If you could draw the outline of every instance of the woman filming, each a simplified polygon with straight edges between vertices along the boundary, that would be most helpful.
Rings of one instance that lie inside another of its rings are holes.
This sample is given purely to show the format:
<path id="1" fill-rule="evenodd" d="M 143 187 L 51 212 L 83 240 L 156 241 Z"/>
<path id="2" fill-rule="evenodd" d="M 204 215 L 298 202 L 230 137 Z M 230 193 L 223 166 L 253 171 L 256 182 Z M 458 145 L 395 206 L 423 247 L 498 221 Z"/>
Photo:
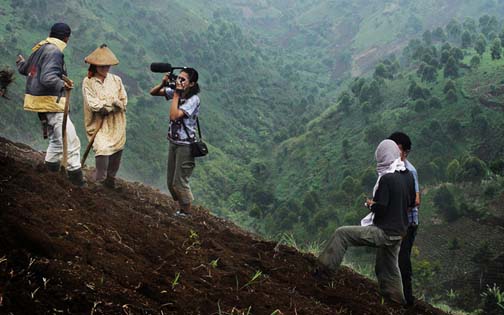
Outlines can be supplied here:
<path id="1" fill-rule="evenodd" d="M 167 186 L 174 200 L 178 201 L 180 208 L 175 215 L 186 216 L 191 213 L 191 204 L 194 199 L 189 184 L 189 179 L 195 166 L 195 160 L 191 153 L 190 144 L 196 137 L 197 119 L 199 112 L 200 100 L 197 94 L 201 91 L 198 84 L 198 72 L 192 68 L 184 68 L 179 74 L 176 80 L 176 85 L 175 90 L 167 86 L 169 79 L 169 75 L 164 76 L 162 82 L 151 89 L 150 94 L 154 96 L 165 96 L 167 100 L 171 99 L 169 128 L 168 132 L 169 150 L 167 168 Z"/>

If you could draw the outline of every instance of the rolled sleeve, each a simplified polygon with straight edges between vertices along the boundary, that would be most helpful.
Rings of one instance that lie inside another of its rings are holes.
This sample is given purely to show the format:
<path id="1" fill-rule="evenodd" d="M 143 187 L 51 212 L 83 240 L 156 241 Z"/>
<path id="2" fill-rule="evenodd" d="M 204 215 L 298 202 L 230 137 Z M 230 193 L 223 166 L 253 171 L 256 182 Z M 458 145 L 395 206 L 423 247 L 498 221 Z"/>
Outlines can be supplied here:
<path id="1" fill-rule="evenodd" d="M 167 100 L 172 99 L 175 91 L 172 89 L 168 87 L 166 87 L 164 91 L 165 91 L 165 96 Z"/>
<path id="2" fill-rule="evenodd" d="M 189 117 L 193 116 L 193 115 L 198 108 L 200 101 L 199 97 L 196 95 L 195 95 L 190 98 L 182 105 L 178 108 L 183 111 L 186 116 Z"/>
<path id="3" fill-rule="evenodd" d="M 411 172 L 413 176 L 414 180 L 414 184 L 415 192 L 420 192 L 419 187 L 418 175 L 416 170 L 412 170 Z"/>
<path id="4" fill-rule="evenodd" d="M 16 62 L 16 66 L 18 70 L 18 71 L 21 75 L 26 76 L 28 75 L 28 67 L 29 63 L 25 61 L 21 61 L 17 63 Z"/>
<path id="5" fill-rule="evenodd" d="M 118 76 L 120 85 L 119 94 L 119 99 L 121 103 L 122 101 L 123 109 L 125 110 L 127 106 L 128 100 L 126 91 L 122 81 Z"/>
<path id="6" fill-rule="evenodd" d="M 407 160 L 405 161 L 406 167 L 412 174 L 414 179 L 414 184 L 415 192 L 420 192 L 419 185 L 419 183 L 417 171 L 415 167 Z"/>

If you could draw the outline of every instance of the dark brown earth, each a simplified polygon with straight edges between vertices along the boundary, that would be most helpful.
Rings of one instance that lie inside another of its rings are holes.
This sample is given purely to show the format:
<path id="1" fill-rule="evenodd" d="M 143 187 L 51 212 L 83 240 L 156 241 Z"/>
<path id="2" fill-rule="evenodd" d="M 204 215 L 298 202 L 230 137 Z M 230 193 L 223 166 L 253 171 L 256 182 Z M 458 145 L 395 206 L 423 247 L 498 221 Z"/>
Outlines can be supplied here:
<path id="1" fill-rule="evenodd" d="M 341 268 L 336 274 L 324 271 L 314 276 L 317 264 L 314 256 L 300 253 L 291 248 L 261 239 L 242 230 L 230 222 L 211 215 L 207 209 L 196 207 L 197 213 L 189 218 L 174 217 L 175 205 L 171 198 L 157 190 L 138 183 L 119 181 L 121 192 L 99 187 L 90 182 L 87 188 L 73 188 L 62 174 L 48 173 L 43 166 L 43 154 L 23 145 L 0 139 L 0 314 L 237 314 L 445 314 L 422 302 L 409 309 L 381 299 L 376 284 L 346 268 Z"/>

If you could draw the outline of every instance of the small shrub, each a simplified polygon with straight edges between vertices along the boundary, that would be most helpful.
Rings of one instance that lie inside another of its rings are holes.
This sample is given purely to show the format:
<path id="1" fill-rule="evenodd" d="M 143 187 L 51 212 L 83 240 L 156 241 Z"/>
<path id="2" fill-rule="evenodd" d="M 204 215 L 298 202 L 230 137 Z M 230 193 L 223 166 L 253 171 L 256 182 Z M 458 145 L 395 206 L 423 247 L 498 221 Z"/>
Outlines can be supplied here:
<path id="1" fill-rule="evenodd" d="M 414 110 L 419 113 L 422 112 L 424 112 L 427 108 L 427 104 L 425 100 L 423 99 L 417 99 L 415 103 Z"/>
<path id="2" fill-rule="evenodd" d="M 452 90 L 449 90 L 446 94 L 446 100 L 451 103 L 455 103 L 456 102 L 458 98 L 456 93 Z"/>
<path id="3" fill-rule="evenodd" d="M 441 214 L 445 217 L 447 221 L 451 222 L 459 218 L 460 214 L 456 206 L 455 199 L 451 192 L 446 186 L 442 186 L 436 193 L 433 200 L 435 205 L 439 210 Z"/>
<path id="4" fill-rule="evenodd" d="M 504 176 L 504 159 L 500 158 L 495 160 L 490 163 L 490 169 L 493 173 L 497 175 Z"/>
<path id="5" fill-rule="evenodd" d="M 487 286 L 486 290 L 481 294 L 483 301 L 484 306 L 483 307 L 484 314 L 491 315 L 502 315 L 504 312 L 504 292 L 494 283 L 493 287 Z"/>
<path id="6" fill-rule="evenodd" d="M 429 99 L 429 107 L 432 108 L 440 108 L 441 106 L 441 100 L 437 97 L 434 96 Z"/>
<path id="7" fill-rule="evenodd" d="M 450 250 L 455 250 L 460 249 L 460 245 L 458 240 L 456 237 L 454 238 L 449 241 L 448 248 Z"/>

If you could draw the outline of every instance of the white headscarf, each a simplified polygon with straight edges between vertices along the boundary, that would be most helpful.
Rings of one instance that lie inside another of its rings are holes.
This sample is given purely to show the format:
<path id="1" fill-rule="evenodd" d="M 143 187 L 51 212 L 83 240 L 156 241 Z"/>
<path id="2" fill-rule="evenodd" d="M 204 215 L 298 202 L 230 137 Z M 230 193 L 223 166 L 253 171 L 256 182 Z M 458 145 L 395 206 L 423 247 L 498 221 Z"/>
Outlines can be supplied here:
<path id="1" fill-rule="evenodd" d="M 377 168 L 378 177 L 377 181 L 373 189 L 373 198 L 378 188 L 379 181 L 382 176 L 389 173 L 393 173 L 397 171 L 404 171 L 406 170 L 404 162 L 401 160 L 399 146 L 392 140 L 386 139 L 381 142 L 378 146 L 375 152 L 375 158 L 377 162 Z"/>
<path id="2" fill-rule="evenodd" d="M 377 162 L 377 168 L 378 178 L 375 185 L 373 189 L 373 198 L 378 189 L 380 178 L 384 175 L 389 173 L 393 173 L 397 171 L 405 171 L 406 169 L 404 162 L 401 160 L 399 147 L 397 145 L 394 141 L 387 139 L 381 142 L 378 146 L 375 152 L 375 158 Z M 373 225 L 374 214 L 375 213 L 371 212 L 361 220 L 361 225 L 364 226 Z"/>

